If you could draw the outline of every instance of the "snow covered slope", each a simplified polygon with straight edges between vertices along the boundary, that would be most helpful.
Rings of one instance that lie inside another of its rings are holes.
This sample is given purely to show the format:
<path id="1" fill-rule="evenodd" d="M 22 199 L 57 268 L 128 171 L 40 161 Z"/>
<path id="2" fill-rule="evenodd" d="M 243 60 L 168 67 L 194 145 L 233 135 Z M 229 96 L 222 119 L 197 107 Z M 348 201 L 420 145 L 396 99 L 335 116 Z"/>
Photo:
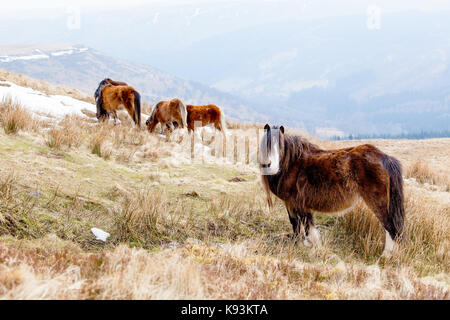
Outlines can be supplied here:
<path id="1" fill-rule="evenodd" d="M 95 113 L 96 109 L 95 105 L 69 97 L 61 95 L 48 95 L 42 92 L 34 90 L 30 88 L 20 86 L 8 81 L 0 81 L 0 100 L 10 97 L 14 100 L 18 102 L 24 107 L 33 112 L 47 114 L 58 117 L 62 117 L 65 115 L 74 114 L 85 117 L 81 110 L 86 109 Z"/>

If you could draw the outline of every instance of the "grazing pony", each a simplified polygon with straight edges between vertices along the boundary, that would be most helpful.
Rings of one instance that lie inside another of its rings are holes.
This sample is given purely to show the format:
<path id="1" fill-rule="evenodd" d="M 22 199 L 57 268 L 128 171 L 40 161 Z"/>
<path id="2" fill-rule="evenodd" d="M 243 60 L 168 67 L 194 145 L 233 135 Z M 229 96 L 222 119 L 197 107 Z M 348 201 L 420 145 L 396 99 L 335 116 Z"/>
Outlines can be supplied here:
<path id="1" fill-rule="evenodd" d="M 172 133 L 173 129 L 173 123 L 175 122 L 183 128 L 187 127 L 187 113 L 186 106 L 182 100 L 177 98 L 175 98 L 168 101 L 161 101 L 156 104 L 153 109 L 151 114 L 147 120 L 146 125 L 149 132 L 153 132 L 157 124 L 161 122 L 162 129 L 166 125 Z"/>
<path id="2" fill-rule="evenodd" d="M 100 122 L 108 119 L 111 112 L 114 118 L 115 123 L 117 119 L 117 112 L 123 105 L 135 123 L 140 127 L 141 118 L 140 101 L 141 99 L 139 93 L 132 87 L 123 82 L 114 81 L 108 78 L 106 78 L 100 82 L 98 87 L 94 95 L 96 100 L 97 110 L 97 117 Z"/>
<path id="3" fill-rule="evenodd" d="M 301 226 L 304 226 L 305 238 L 304 243 L 307 247 L 313 244 L 320 244 L 320 236 L 318 230 L 314 227 L 313 213 L 326 213 L 335 214 L 351 209 L 360 195 L 386 230 L 386 238 L 383 256 L 389 257 L 394 247 L 394 241 L 400 240 L 404 224 L 404 205 L 402 171 L 400 161 L 382 152 L 373 145 L 367 144 L 343 149 L 331 150 L 324 150 L 300 137 L 284 133 L 284 127 L 270 127 L 267 123 L 264 128 L 265 132 L 261 140 L 261 149 L 259 161 L 262 172 L 262 180 L 269 207 L 273 207 L 270 191 L 284 202 L 292 225 L 295 239 L 297 239 Z"/>

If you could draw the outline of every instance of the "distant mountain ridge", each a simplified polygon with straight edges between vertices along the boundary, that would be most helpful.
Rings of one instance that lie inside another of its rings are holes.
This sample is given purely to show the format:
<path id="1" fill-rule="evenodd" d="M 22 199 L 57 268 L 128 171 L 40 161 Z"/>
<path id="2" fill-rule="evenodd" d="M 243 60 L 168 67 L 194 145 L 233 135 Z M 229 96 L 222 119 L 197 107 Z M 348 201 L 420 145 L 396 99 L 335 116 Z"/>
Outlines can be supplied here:
<path id="1" fill-rule="evenodd" d="M 447 38 L 450 31 L 450 12 L 431 13 L 415 12 L 403 12 L 392 14 L 383 14 L 380 29 L 374 30 L 367 27 L 367 17 L 363 15 L 341 16 L 310 20 L 301 20 L 267 23 L 224 33 L 200 40 L 177 51 L 169 51 L 158 66 L 170 72 L 176 71 L 181 77 L 198 81 L 250 101 L 258 106 L 258 111 L 269 114 L 272 120 L 298 127 L 305 127 L 307 131 L 317 133 L 317 129 L 336 128 L 348 134 L 394 134 L 450 130 L 450 43 Z"/>
<path id="2" fill-rule="evenodd" d="M 255 119 L 256 112 L 244 101 L 232 95 L 192 81 L 187 81 L 163 72 L 155 68 L 138 64 L 134 64 L 123 60 L 114 58 L 94 49 L 78 44 L 62 44 L 26 46 L 0 46 L 0 69 L 17 72 L 58 85 L 64 85 L 78 89 L 88 94 L 93 94 L 99 82 L 106 77 L 127 82 L 138 90 L 144 98 L 151 103 L 175 97 L 181 97 L 186 103 L 195 104 L 202 104 L 213 103 L 222 107 L 227 118 L 250 121 Z"/>

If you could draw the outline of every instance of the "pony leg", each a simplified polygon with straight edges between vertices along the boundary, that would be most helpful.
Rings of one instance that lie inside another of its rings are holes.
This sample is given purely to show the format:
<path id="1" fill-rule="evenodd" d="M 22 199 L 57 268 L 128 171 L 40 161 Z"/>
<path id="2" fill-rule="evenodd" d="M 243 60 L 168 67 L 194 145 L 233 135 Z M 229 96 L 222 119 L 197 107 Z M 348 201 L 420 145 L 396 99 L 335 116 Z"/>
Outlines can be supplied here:
<path id="1" fill-rule="evenodd" d="M 170 134 L 171 133 L 172 133 L 174 129 L 173 130 L 173 126 L 171 122 L 167 122 L 166 124 L 165 122 L 164 131 L 165 134 L 166 130 L 168 130 Z"/>
<path id="2" fill-rule="evenodd" d="M 300 225 L 298 217 L 293 210 L 286 205 L 286 207 L 291 225 L 292 225 L 293 233 L 293 238 L 295 242 L 297 242 L 299 237 L 299 233 Z"/>
<path id="3" fill-rule="evenodd" d="M 131 100 L 132 99 L 128 100 L 124 103 L 124 106 L 130 116 L 135 124 L 138 125 L 138 124 L 136 116 L 134 107 L 131 101 Z"/>
<path id="4" fill-rule="evenodd" d="M 162 124 L 161 122 L 161 129 L 159 130 L 159 134 L 164 134 L 166 132 L 167 124 L 167 123 Z"/>
<path id="5" fill-rule="evenodd" d="M 172 133 L 174 131 L 174 127 L 172 121 L 171 121 L 167 124 L 166 124 L 169 130 L 169 133 Z"/>
<path id="6" fill-rule="evenodd" d="M 392 239 L 388 231 L 386 229 L 385 243 L 385 247 L 382 254 L 382 257 L 388 258 L 392 256 L 392 252 L 394 251 L 396 242 Z"/>
<path id="7" fill-rule="evenodd" d="M 107 111 L 105 114 L 101 114 L 99 118 L 98 117 L 99 121 L 100 122 L 107 122 L 109 119 L 110 115 Z"/>
<path id="8" fill-rule="evenodd" d="M 385 243 L 385 247 L 382 254 L 383 257 L 390 257 L 395 248 L 395 228 L 389 218 L 388 211 L 389 210 L 388 206 L 388 202 L 387 195 L 381 199 L 372 198 L 367 194 L 362 194 L 362 196 L 368 206 L 374 213 L 385 229 L 386 231 Z"/>
<path id="9" fill-rule="evenodd" d="M 307 247 L 317 246 L 321 246 L 321 242 L 319 230 L 315 227 L 314 222 L 313 215 L 309 212 L 301 212 L 299 215 L 299 219 L 301 223 L 304 227 L 305 235 L 305 240 L 304 238 L 303 244 Z"/>

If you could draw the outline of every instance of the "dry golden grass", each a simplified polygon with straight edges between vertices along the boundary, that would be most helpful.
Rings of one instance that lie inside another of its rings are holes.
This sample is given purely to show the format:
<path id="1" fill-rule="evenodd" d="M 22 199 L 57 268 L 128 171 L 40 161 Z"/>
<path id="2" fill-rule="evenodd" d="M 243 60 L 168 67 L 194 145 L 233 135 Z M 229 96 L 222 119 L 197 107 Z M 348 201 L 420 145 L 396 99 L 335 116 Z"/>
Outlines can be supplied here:
<path id="1" fill-rule="evenodd" d="M 102 128 L 99 132 L 94 133 L 91 139 L 90 144 L 91 152 L 96 155 L 105 159 L 109 159 L 112 153 L 112 149 L 110 144 L 106 139 L 108 135 L 108 133 L 106 129 Z"/>
<path id="2" fill-rule="evenodd" d="M 120 245 L 112 250 L 101 253 L 85 253 L 77 247 L 50 234 L 41 240 L 19 242 L 8 239 L 9 245 L 0 244 L 0 261 L 5 261 L 0 266 L 0 297 L 4 299 L 208 299 L 449 299 L 445 282 L 430 278 L 419 278 L 406 268 L 397 269 L 346 263 L 341 261 L 327 264 L 316 264 L 264 256 L 256 253 L 262 245 L 257 241 L 231 244 L 227 243 L 220 247 L 191 243 L 170 249 L 165 249 L 155 252 Z"/>
<path id="3" fill-rule="evenodd" d="M 83 126 L 84 120 L 80 117 L 72 115 L 64 117 L 57 125 L 53 127 L 48 130 L 46 140 L 46 144 L 51 148 L 60 149 L 64 146 L 68 147 L 66 148 L 78 147 L 82 144 L 83 140 Z"/>
<path id="4" fill-rule="evenodd" d="M 418 160 L 409 166 L 408 165 L 405 175 L 408 178 L 413 178 L 417 181 L 422 184 L 426 183 L 436 185 L 441 185 L 445 187 L 446 191 L 450 191 L 450 175 L 440 172 L 439 173 L 431 169 L 430 168 L 427 163 L 422 160 Z"/>
<path id="5" fill-rule="evenodd" d="M 4 97 L 0 103 L 0 123 L 4 130 L 5 134 L 12 134 L 16 133 L 20 130 L 31 129 L 36 129 L 37 122 L 32 116 L 30 112 L 22 106 L 21 107 L 20 103 L 7 96 L 8 97 Z"/>
<path id="6" fill-rule="evenodd" d="M 153 105 L 148 102 L 149 101 L 143 100 L 141 104 L 141 113 L 148 115 L 150 115 L 153 109 Z M 145 118 L 144 121 L 146 120 Z"/>

